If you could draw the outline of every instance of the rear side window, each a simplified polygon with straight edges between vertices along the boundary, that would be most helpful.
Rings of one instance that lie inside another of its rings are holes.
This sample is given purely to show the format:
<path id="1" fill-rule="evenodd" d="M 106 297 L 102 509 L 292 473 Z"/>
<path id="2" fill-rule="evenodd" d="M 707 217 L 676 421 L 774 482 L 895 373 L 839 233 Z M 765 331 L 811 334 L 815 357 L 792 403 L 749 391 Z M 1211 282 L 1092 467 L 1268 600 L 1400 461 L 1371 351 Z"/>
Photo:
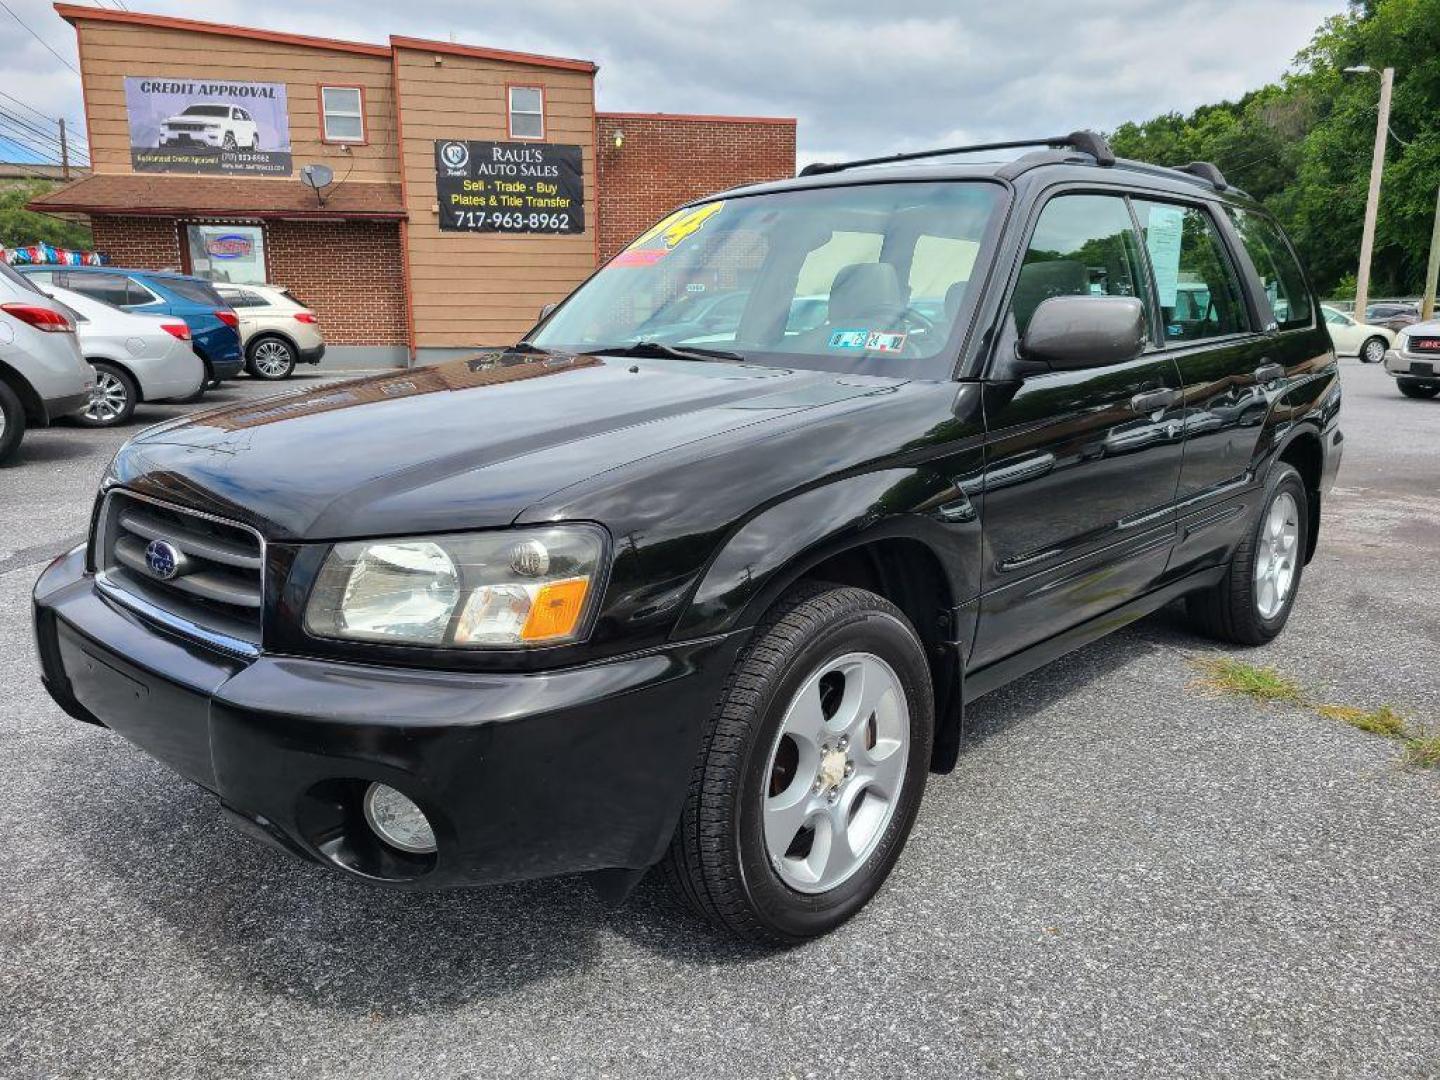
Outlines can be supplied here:
<path id="1" fill-rule="evenodd" d="M 124 275 L 111 273 L 95 273 L 91 274 L 67 274 L 67 281 L 59 284 L 87 297 L 115 307 L 121 307 L 127 303 L 129 281 Z"/>
<path id="2" fill-rule="evenodd" d="M 1311 300 L 1298 262 L 1277 226 L 1263 216 L 1233 207 L 1227 211 L 1261 280 L 1280 330 L 1309 326 L 1312 320 Z"/>
<path id="3" fill-rule="evenodd" d="M 1134 199 L 1133 204 L 1145 238 L 1163 322 L 1164 337 L 1168 343 L 1181 343 L 1241 333 L 1251 329 L 1237 272 L 1208 213 L 1201 208 Z"/>
<path id="4" fill-rule="evenodd" d="M 1125 296 L 1145 299 L 1145 268 L 1133 222 L 1124 200 L 1118 196 L 1079 194 L 1057 196 L 1044 207 L 1033 235 L 1012 295 L 1011 310 L 1018 334 L 1024 333 L 1035 311 L 1044 300 L 1058 296 Z"/>
<path id="5" fill-rule="evenodd" d="M 227 303 L 213 287 L 205 283 L 186 279 L 164 279 L 164 285 L 171 291 L 190 302 L 211 307 L 228 307 Z"/>

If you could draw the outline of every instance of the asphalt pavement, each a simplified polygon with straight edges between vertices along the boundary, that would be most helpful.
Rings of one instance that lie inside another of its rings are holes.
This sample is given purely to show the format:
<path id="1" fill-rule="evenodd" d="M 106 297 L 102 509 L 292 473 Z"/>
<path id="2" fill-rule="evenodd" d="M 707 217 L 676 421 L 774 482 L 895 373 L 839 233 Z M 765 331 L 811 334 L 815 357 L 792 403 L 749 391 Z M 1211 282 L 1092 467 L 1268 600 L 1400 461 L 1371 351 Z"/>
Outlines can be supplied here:
<path id="1" fill-rule="evenodd" d="M 917 827 L 892 880 L 865 912 L 832 936 L 783 954 L 739 947 L 693 920 L 650 881 L 623 908 L 608 910 L 576 879 L 432 895 L 382 892 L 289 859 L 224 826 L 213 801 L 113 735 L 69 721 L 41 691 L 30 641 L 28 591 L 47 558 L 83 538 L 98 476 L 125 435 L 62 428 L 33 433 L 0 484 L 0 1077 L 640 1078 L 977 1077 L 1440 1077 L 1440 773 L 1402 769 L 1398 745 L 1298 708 L 1213 696 L 1197 686 L 1193 660 L 1214 652 L 1169 609 L 976 703 L 978 729 L 952 775 L 931 778 Z M 1289 628 L 1275 644 L 1240 655 L 1299 679 L 1316 699 L 1358 706 L 1392 705 L 1422 726 L 1440 724 L 1440 402 L 1403 399 L 1380 369 L 1344 362 L 1345 461 Z M 230 384 L 217 399 L 262 396 L 274 386 Z M 135 425 L 176 411 L 149 407 Z"/>

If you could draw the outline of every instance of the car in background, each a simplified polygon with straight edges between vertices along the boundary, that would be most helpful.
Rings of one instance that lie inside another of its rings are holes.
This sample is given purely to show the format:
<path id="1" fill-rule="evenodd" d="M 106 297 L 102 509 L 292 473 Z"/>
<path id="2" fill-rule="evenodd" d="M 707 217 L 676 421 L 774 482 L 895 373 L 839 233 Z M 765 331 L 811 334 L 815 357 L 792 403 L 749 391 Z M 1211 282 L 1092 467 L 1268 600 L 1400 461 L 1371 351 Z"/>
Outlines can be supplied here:
<path id="1" fill-rule="evenodd" d="M 28 426 L 40 427 L 86 406 L 94 387 L 94 375 L 79 350 L 75 321 L 69 312 L 4 263 L 0 261 L 0 463 L 16 451 Z"/>
<path id="2" fill-rule="evenodd" d="M 1440 392 L 1440 319 L 1407 326 L 1398 336 L 1396 347 L 1385 354 L 1385 371 L 1396 379 L 1398 389 L 1408 397 L 1424 399 L 1435 398 Z"/>
<path id="3" fill-rule="evenodd" d="M 1380 302 L 1366 307 L 1366 322 L 1371 325 L 1382 326 L 1398 333 L 1402 329 L 1419 321 L 1420 315 L 1418 307 L 1414 304 L 1395 302 Z"/>
<path id="4" fill-rule="evenodd" d="M 1321 310 L 1337 354 L 1344 356 L 1357 356 L 1364 363 L 1378 363 L 1383 361 L 1387 350 L 1394 346 L 1396 339 L 1396 331 L 1386 326 L 1358 321 L 1350 315 L 1327 305 L 1322 305 Z"/>
<path id="5" fill-rule="evenodd" d="M 243 149 L 253 152 L 259 148 L 258 126 L 249 112 L 244 108 L 224 103 L 198 103 L 187 106 L 181 113 L 167 118 L 161 123 L 157 146 L 161 148 L 173 146 L 202 146 L 233 151 Z"/>
<path id="6" fill-rule="evenodd" d="M 65 288 L 120 309 L 136 313 L 176 316 L 184 320 L 191 330 L 192 347 L 206 366 L 206 386 L 216 386 L 223 380 L 239 376 L 243 366 L 238 317 L 207 279 L 170 272 L 106 267 L 72 267 L 36 266 L 19 269 L 37 283 Z"/>
<path id="7" fill-rule="evenodd" d="M 290 377 L 298 363 L 319 364 L 325 352 L 324 337 L 316 315 L 284 287 L 269 285 L 243 285 L 216 283 L 216 290 L 238 315 L 245 370 L 253 377 L 268 380 L 278 380 Z"/>
<path id="8" fill-rule="evenodd" d="M 54 286 L 49 294 L 73 312 L 82 355 L 95 371 L 95 390 L 88 404 L 74 418 L 83 426 L 110 427 L 128 423 L 139 402 L 171 399 L 192 400 L 204 393 L 205 367 L 191 347 L 190 327 L 179 317 L 128 312 L 73 291 Z"/>

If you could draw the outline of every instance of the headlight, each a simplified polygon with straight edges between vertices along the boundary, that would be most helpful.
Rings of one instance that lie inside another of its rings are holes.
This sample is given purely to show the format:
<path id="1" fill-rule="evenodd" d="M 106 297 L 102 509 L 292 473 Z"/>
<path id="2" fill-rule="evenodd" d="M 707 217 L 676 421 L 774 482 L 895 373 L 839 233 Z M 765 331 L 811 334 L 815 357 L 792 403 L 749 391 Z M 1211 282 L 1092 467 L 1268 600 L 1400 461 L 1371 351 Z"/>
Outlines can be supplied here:
<path id="1" fill-rule="evenodd" d="M 326 558 L 305 610 L 305 629 L 315 636 L 385 643 L 466 648 L 511 648 L 565 643 L 578 639 L 598 598 L 598 582 L 605 546 L 602 531 L 590 526 L 557 527 L 337 544 Z"/>

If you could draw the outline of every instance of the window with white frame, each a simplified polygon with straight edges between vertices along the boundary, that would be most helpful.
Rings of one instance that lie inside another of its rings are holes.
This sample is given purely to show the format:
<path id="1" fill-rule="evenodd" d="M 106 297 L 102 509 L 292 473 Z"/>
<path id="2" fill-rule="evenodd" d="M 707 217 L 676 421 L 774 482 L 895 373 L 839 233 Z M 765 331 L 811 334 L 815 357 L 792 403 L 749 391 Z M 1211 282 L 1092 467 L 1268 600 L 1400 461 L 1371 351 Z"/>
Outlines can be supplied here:
<path id="1" fill-rule="evenodd" d="M 543 88 L 537 87 L 510 86 L 508 90 L 509 98 L 509 137 L 520 139 L 543 139 L 545 135 Z"/>
<path id="2" fill-rule="evenodd" d="M 363 143 L 365 138 L 362 91 L 357 87 L 322 87 L 323 138 L 328 142 Z"/>

